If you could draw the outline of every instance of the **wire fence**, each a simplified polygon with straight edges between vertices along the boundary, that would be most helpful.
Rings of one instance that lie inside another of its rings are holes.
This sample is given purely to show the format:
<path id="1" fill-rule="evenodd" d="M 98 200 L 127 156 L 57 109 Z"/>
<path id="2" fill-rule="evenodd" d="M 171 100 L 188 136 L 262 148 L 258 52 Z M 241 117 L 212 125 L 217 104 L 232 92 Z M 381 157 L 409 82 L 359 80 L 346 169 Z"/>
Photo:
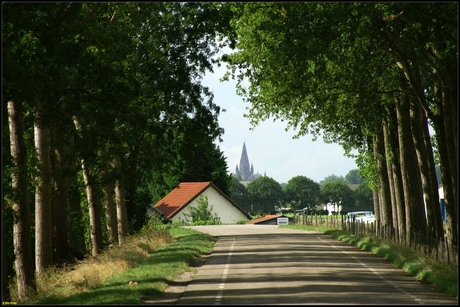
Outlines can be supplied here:
<path id="1" fill-rule="evenodd" d="M 446 236 L 441 240 L 434 239 L 433 236 L 420 233 L 412 232 L 407 236 L 405 230 L 395 228 L 391 226 L 381 225 L 378 222 L 368 223 L 346 219 L 344 215 L 327 215 L 307 214 L 297 213 L 295 219 L 296 224 L 319 226 L 325 226 L 333 229 L 337 229 L 349 232 L 356 235 L 375 237 L 391 241 L 396 244 L 424 254 L 430 258 L 445 264 L 454 265 L 458 265 L 458 255 L 457 246 L 453 245 L 449 245 Z"/>

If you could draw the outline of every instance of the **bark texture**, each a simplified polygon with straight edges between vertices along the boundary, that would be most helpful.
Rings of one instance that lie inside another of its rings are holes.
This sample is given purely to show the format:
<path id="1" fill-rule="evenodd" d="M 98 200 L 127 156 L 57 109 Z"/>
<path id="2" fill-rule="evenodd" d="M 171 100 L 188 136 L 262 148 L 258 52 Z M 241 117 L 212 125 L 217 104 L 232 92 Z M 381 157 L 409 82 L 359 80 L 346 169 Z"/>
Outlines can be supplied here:
<path id="1" fill-rule="evenodd" d="M 48 267 L 52 266 L 53 262 L 52 241 L 52 221 L 51 198 L 51 175 L 50 152 L 50 134 L 49 129 L 44 122 L 44 107 L 40 102 L 37 107 L 37 112 L 34 124 L 34 137 L 37 162 L 36 173 L 37 171 L 37 180 L 35 196 L 35 259 L 36 271 L 39 276 L 43 275 Z"/>
<path id="2" fill-rule="evenodd" d="M 27 169 L 27 160 L 26 147 L 24 137 L 24 120 L 21 105 L 10 100 L 8 104 L 9 122 L 12 163 L 14 168 L 12 177 L 14 222 L 13 227 L 13 235 L 16 273 L 19 299 L 24 299 L 37 292 L 34 270 L 34 260 L 32 250 L 30 229 L 31 229 L 29 205 L 27 191 L 28 174 Z"/>

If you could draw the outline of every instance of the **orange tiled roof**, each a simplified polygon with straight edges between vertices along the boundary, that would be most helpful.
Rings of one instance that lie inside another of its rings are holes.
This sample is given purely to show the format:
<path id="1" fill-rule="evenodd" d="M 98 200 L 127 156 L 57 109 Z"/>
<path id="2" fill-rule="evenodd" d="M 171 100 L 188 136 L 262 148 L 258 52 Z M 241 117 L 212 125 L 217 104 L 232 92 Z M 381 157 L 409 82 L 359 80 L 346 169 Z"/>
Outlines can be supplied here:
<path id="1" fill-rule="evenodd" d="M 245 214 L 249 218 L 250 218 L 249 214 L 245 212 L 245 211 L 226 195 L 215 186 L 212 182 L 208 181 L 209 182 L 181 182 L 178 187 L 174 189 L 168 194 L 154 205 L 154 208 L 158 209 L 167 219 L 169 219 L 179 212 L 209 187 L 211 186 L 215 189 L 234 206 L 239 210 Z"/>
<path id="2" fill-rule="evenodd" d="M 247 222 L 246 224 L 256 224 L 260 222 L 270 220 L 275 218 L 282 217 L 282 215 L 266 215 L 263 217 L 261 217 Z"/>

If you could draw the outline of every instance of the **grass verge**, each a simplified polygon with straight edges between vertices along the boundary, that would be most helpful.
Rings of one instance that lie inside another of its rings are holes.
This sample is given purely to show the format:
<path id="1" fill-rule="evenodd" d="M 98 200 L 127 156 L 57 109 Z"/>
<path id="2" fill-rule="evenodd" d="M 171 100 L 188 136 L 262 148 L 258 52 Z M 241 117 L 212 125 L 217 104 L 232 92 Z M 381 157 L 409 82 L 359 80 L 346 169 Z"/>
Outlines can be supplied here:
<path id="1" fill-rule="evenodd" d="M 71 268 L 50 270 L 45 276 L 37 280 L 39 294 L 35 297 L 19 304 L 63 304 L 67 305 L 82 304 L 88 305 L 111 304 L 141 304 L 144 299 L 162 294 L 167 286 L 181 273 L 192 270 L 194 263 L 200 259 L 201 255 L 211 252 L 216 240 L 214 237 L 188 229 L 173 227 L 165 231 L 153 231 L 148 236 L 144 234 L 132 238 L 121 247 L 112 248 L 95 258 L 84 260 Z"/>

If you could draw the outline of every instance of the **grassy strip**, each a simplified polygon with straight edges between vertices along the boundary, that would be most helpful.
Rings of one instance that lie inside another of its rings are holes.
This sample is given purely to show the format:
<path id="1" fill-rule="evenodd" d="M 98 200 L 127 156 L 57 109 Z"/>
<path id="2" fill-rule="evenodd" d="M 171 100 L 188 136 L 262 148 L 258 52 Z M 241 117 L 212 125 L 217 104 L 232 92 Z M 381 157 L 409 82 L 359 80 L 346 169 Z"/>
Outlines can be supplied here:
<path id="1" fill-rule="evenodd" d="M 434 261 L 423 254 L 414 251 L 408 248 L 397 245 L 390 241 L 372 237 L 363 237 L 351 234 L 347 232 L 339 230 L 331 230 L 326 227 L 322 227 L 302 225 L 291 225 L 282 227 L 321 232 L 329 235 L 338 240 L 358 247 L 364 250 L 369 251 L 382 257 L 392 263 L 397 267 L 416 277 L 417 280 L 431 285 L 443 292 L 458 299 L 458 265 L 449 265 Z"/>
<path id="2" fill-rule="evenodd" d="M 56 272 L 50 275 L 57 286 L 45 292 L 41 291 L 40 295 L 24 303 L 29 304 L 83 304 L 88 305 L 111 304 L 141 304 L 145 298 L 161 295 L 164 291 L 168 284 L 172 283 L 176 277 L 184 272 L 190 271 L 190 265 L 199 260 L 200 256 L 211 251 L 217 239 L 205 234 L 184 228 L 170 228 L 169 233 L 170 237 L 163 233 L 163 245 L 155 248 L 159 236 L 154 234 L 149 242 L 145 242 L 145 236 L 138 238 L 118 249 L 118 254 L 131 259 L 122 261 L 118 258 L 114 260 L 113 252 L 109 257 L 109 252 L 103 257 L 86 261 L 70 272 Z M 133 246 L 143 249 L 144 255 L 132 252 Z M 100 269 L 95 269 L 96 262 Z M 86 268 L 92 267 L 92 271 Z M 76 278 L 77 274 L 81 278 Z"/>

